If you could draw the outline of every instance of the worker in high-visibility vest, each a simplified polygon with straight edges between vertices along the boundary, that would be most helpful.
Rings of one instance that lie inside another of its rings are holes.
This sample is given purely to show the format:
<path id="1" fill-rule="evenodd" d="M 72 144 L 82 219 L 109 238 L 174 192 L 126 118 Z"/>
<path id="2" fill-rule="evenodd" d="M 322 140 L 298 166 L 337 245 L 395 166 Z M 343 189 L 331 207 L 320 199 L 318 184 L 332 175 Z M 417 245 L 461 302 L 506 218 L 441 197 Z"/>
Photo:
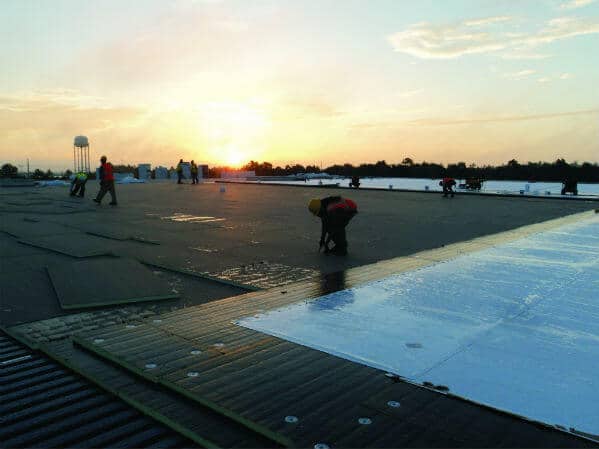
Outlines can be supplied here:
<path id="1" fill-rule="evenodd" d="M 194 160 L 191 160 L 190 167 L 191 170 L 192 184 L 197 184 L 199 183 L 198 174 L 198 167 Z"/>
<path id="2" fill-rule="evenodd" d="M 108 162 L 106 156 L 102 156 L 100 160 L 101 162 L 101 166 L 99 170 L 100 182 L 100 189 L 96 197 L 92 200 L 100 205 L 102 199 L 107 192 L 110 192 L 111 200 L 110 205 L 117 205 L 117 202 L 115 188 L 115 183 L 112 164 Z"/>
<path id="3" fill-rule="evenodd" d="M 85 172 L 81 171 L 74 175 L 74 177 L 71 183 L 70 196 L 74 196 L 79 195 L 79 197 L 84 197 L 85 191 L 85 185 L 87 181 L 88 177 Z"/>
<path id="4" fill-rule="evenodd" d="M 338 196 L 331 196 L 321 199 L 313 199 L 308 203 L 308 208 L 313 214 L 321 219 L 322 223 L 321 235 L 319 243 L 319 249 L 324 248 L 324 252 L 339 255 L 347 255 L 347 242 L 345 229 L 349 222 L 357 213 L 357 206 L 354 201 Z M 329 244 L 332 240 L 334 247 L 329 249 Z"/>

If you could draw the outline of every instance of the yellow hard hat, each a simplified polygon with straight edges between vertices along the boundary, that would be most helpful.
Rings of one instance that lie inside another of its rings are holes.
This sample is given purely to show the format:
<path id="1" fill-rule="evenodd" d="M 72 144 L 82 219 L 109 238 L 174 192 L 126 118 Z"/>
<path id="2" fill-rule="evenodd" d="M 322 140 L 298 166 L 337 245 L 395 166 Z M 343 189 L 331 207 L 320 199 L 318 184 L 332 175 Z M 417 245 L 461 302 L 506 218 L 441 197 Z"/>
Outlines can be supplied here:
<path id="1" fill-rule="evenodd" d="M 314 215 L 318 215 L 319 212 L 321 207 L 321 200 L 319 199 L 313 198 L 315 199 L 311 199 L 309 203 L 308 208 Z"/>

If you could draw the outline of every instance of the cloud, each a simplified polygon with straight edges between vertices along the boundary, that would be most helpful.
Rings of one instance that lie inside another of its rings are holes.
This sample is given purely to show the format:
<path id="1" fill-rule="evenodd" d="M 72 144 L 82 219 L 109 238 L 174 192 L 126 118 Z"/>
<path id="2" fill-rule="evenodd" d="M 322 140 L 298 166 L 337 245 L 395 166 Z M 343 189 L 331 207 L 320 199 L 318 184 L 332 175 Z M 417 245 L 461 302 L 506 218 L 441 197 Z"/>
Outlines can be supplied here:
<path id="1" fill-rule="evenodd" d="M 571 0 L 560 5 L 559 8 L 563 10 L 570 10 L 580 8 L 591 4 L 595 2 L 597 0 Z"/>
<path id="2" fill-rule="evenodd" d="M 404 98 L 409 98 L 418 95 L 423 92 L 424 92 L 424 89 L 415 89 L 413 90 L 412 90 L 401 92 L 398 95 L 399 97 Z"/>
<path id="3" fill-rule="evenodd" d="M 517 46 L 519 45 L 536 46 L 551 43 L 555 41 L 582 35 L 595 34 L 599 33 L 599 23 L 590 22 L 578 18 L 568 17 L 561 17 L 550 20 L 547 24 L 545 28 L 541 29 L 538 33 L 520 38 L 514 39 L 513 44 Z"/>
<path id="4" fill-rule="evenodd" d="M 599 109 L 588 109 L 586 110 L 570 111 L 554 113 L 526 115 L 507 116 L 476 118 L 454 119 L 430 119 L 432 118 L 413 120 L 408 123 L 412 125 L 423 126 L 438 126 L 455 125 L 502 122 L 512 122 L 536 120 L 549 119 L 574 116 L 589 115 L 594 115 L 599 114 Z"/>
<path id="5" fill-rule="evenodd" d="M 463 22 L 464 25 L 470 27 L 475 27 L 484 26 L 497 23 L 507 22 L 513 20 L 513 17 L 509 16 L 493 16 L 495 17 L 490 17 L 479 19 L 474 19 Z"/>
<path id="6" fill-rule="evenodd" d="M 103 98 L 89 95 L 84 95 L 78 90 L 66 88 L 53 88 L 51 89 L 41 89 L 26 93 L 0 97 L 0 110 L 20 112 L 29 112 L 42 111 L 59 107 L 63 107 L 69 109 L 80 110 L 93 108 L 102 109 L 110 109 L 110 107 Z"/>
<path id="7" fill-rule="evenodd" d="M 387 38 L 394 51 L 405 53 L 423 59 L 451 59 L 461 57 L 465 55 L 497 52 L 503 50 L 507 51 L 502 57 L 509 59 L 542 59 L 549 56 L 538 52 L 530 52 L 533 48 L 559 40 L 571 38 L 577 36 L 599 33 L 599 23 L 572 17 L 561 17 L 553 19 L 545 23 L 544 27 L 533 32 L 525 33 L 496 29 L 492 25 L 499 23 L 507 25 L 513 22 L 513 18 L 508 16 L 499 16 L 483 19 L 468 20 L 454 25 L 436 25 L 426 22 L 414 24 L 402 31 L 392 34 Z"/>
<path id="8" fill-rule="evenodd" d="M 424 59 L 452 59 L 468 54 L 485 53 L 505 49 L 505 44 L 502 43 L 491 34 L 483 32 L 474 32 L 462 26 L 435 26 L 425 22 L 409 26 L 406 30 L 391 35 L 387 38 L 395 51 L 401 52 Z"/>
<path id="9" fill-rule="evenodd" d="M 559 79 L 564 80 L 572 78 L 572 75 L 569 73 L 564 73 L 559 76 Z"/>
<path id="10" fill-rule="evenodd" d="M 518 80 L 529 77 L 531 75 L 532 75 L 537 72 L 536 71 L 531 69 L 526 69 L 528 70 L 522 70 L 517 72 L 505 73 L 503 76 L 506 78 L 514 80 Z"/>
<path id="11" fill-rule="evenodd" d="M 527 53 L 516 51 L 515 52 L 507 53 L 501 55 L 502 59 L 511 60 L 540 60 L 549 58 L 553 55 L 549 54 L 535 53 Z"/>

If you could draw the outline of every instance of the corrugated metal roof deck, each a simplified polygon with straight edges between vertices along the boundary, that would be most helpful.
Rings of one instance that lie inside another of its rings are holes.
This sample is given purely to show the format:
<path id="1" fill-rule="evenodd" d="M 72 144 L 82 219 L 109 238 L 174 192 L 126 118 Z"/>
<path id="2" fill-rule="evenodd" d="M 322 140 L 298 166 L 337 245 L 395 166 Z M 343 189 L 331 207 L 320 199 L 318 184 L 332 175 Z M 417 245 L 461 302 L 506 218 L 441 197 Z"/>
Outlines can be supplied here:
<path id="1" fill-rule="evenodd" d="M 25 347 L 0 332 L 0 439 L 2 447 L 153 447 L 163 448 L 184 447 L 196 447 L 196 445 L 168 428 L 145 416 L 122 401 L 92 385 L 84 379 Z"/>

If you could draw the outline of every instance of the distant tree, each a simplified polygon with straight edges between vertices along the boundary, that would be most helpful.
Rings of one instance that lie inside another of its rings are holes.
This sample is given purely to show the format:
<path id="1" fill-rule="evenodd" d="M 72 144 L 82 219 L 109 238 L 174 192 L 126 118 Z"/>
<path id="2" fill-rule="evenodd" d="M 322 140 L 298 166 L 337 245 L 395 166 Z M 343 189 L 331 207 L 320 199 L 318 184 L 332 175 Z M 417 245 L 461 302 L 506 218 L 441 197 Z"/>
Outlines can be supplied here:
<path id="1" fill-rule="evenodd" d="M 410 167 L 414 165 L 414 162 L 412 158 L 408 157 L 407 157 L 402 160 L 401 165 L 407 166 L 411 166 Z"/>
<path id="2" fill-rule="evenodd" d="M 63 178 L 67 179 L 71 178 L 69 177 L 74 173 L 69 169 L 65 170 L 65 171 L 63 175 Z"/>
<path id="3" fill-rule="evenodd" d="M 18 171 L 17 167 L 9 163 L 5 163 L 0 169 L 0 177 L 5 178 L 13 177 L 17 175 Z"/>
<path id="4" fill-rule="evenodd" d="M 113 172 L 116 173 L 135 173 L 136 167 L 135 167 L 131 165 L 119 164 L 121 165 L 113 165 Z"/>
<path id="5" fill-rule="evenodd" d="M 52 179 L 54 178 L 54 174 L 49 168 L 44 175 L 45 179 Z"/>
<path id="6" fill-rule="evenodd" d="M 45 175 L 43 171 L 39 169 L 35 169 L 32 176 L 35 179 L 43 179 Z"/>

